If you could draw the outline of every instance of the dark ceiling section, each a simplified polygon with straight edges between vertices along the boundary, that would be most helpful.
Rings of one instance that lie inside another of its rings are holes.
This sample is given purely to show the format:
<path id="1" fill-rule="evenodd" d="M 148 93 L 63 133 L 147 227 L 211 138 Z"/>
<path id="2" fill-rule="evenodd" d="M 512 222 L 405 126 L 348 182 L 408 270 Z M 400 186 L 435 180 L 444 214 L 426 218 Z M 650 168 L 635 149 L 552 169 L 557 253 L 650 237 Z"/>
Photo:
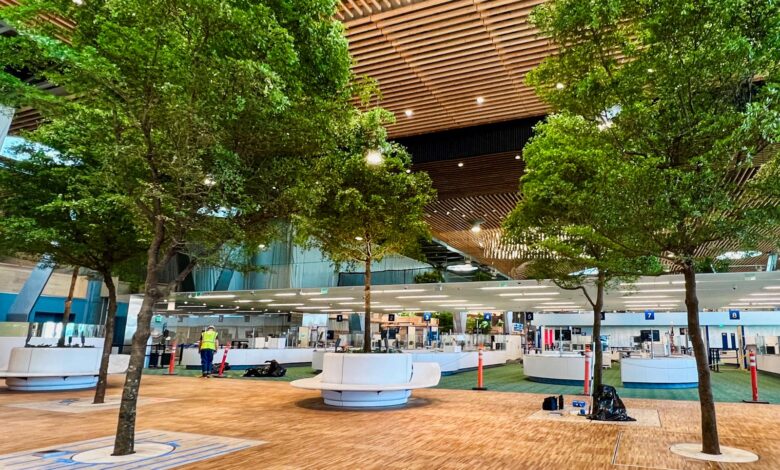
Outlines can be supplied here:
<path id="1" fill-rule="evenodd" d="M 465 158 L 452 161 L 439 161 L 414 165 L 415 171 L 426 171 L 432 179 L 440 201 L 449 199 L 512 192 L 517 192 L 519 185 L 519 178 L 523 175 L 524 164 L 522 160 L 516 158 L 522 152 L 514 151 L 470 158 Z"/>
<path id="2" fill-rule="evenodd" d="M 543 117 L 525 119 L 496 123 L 397 139 L 396 141 L 406 147 L 412 156 L 414 165 L 425 163 L 511 152 L 519 153 L 532 134 L 532 128 Z"/>
<path id="3" fill-rule="evenodd" d="M 425 171 L 430 175 L 437 192 L 437 201 L 426 208 L 426 219 L 435 237 L 465 255 L 465 261 L 472 260 L 507 274 L 514 268 L 513 247 L 505 247 L 501 240 L 501 222 L 518 201 L 519 180 L 523 173 L 522 149 L 532 135 L 533 127 L 543 117 L 536 117 L 507 122 L 503 122 L 398 139 L 411 152 L 414 171 Z M 471 230 L 479 224 L 479 230 Z"/>

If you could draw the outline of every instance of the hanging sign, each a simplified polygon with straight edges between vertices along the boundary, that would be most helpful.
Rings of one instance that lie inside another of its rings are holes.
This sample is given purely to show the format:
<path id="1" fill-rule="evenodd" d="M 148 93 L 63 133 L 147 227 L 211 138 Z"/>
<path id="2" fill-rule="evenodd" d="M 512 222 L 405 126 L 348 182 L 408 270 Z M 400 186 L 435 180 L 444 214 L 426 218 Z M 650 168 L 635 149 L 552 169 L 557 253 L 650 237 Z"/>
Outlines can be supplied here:
<path id="1" fill-rule="evenodd" d="M 654 320 L 655 318 L 655 312 L 652 310 L 645 310 L 644 315 L 645 313 L 645 320 Z"/>

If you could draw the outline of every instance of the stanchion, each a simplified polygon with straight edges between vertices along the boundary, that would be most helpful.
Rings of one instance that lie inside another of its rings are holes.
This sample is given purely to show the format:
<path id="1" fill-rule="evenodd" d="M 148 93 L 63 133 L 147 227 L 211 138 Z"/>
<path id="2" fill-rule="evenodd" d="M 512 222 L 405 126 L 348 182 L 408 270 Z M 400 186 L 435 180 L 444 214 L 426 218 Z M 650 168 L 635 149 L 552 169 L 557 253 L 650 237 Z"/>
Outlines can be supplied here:
<path id="1" fill-rule="evenodd" d="M 483 351 L 484 345 L 480 344 L 478 352 L 478 359 L 477 382 L 477 387 L 473 387 L 472 390 L 482 391 L 487 390 L 483 383 Z"/>
<path id="2" fill-rule="evenodd" d="M 585 356 L 584 354 L 585 362 L 584 390 L 583 394 L 586 396 L 590 396 L 590 362 L 591 356 L 590 345 L 586 345 L 585 348 Z"/>
<path id="3" fill-rule="evenodd" d="M 224 353 L 221 362 L 218 374 L 215 378 L 226 378 L 223 374 L 226 363 L 226 361 L 230 347 L 230 344 L 226 344 L 224 349 Z"/>
<path id="4" fill-rule="evenodd" d="M 768 402 L 759 400 L 757 378 L 757 368 L 756 357 L 755 352 L 751 350 L 749 353 L 749 364 L 751 377 L 752 393 L 752 400 L 743 400 L 744 403 L 767 404 Z"/>
<path id="5" fill-rule="evenodd" d="M 168 369 L 168 373 L 164 375 L 177 375 L 175 372 L 175 361 L 177 348 L 177 344 L 175 340 L 174 341 L 170 349 L 170 357 Z"/>

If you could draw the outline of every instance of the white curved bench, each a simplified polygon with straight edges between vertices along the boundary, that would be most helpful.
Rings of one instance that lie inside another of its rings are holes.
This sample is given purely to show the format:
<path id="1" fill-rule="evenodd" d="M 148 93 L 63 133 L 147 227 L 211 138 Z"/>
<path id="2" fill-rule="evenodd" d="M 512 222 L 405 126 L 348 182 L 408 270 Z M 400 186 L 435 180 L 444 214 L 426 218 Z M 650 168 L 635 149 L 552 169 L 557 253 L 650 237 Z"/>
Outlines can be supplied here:
<path id="1" fill-rule="evenodd" d="M 413 362 L 410 354 L 348 354 L 326 353 L 324 359 L 322 373 L 312 378 L 293 381 L 291 385 L 297 388 L 320 391 L 326 404 L 341 407 L 380 407 L 406 404 L 413 389 L 437 386 L 441 376 L 441 370 L 438 363 L 422 362 Z"/>
<path id="2" fill-rule="evenodd" d="M 8 370 L 0 371 L 0 378 L 5 378 L 7 387 L 12 390 L 23 391 L 73 390 L 96 387 L 102 352 L 102 348 L 31 348 L 17 347 L 12 349 L 9 360 Z M 127 368 L 129 357 L 116 357 L 120 355 L 111 355 L 108 373 L 112 374 L 125 372 Z"/>

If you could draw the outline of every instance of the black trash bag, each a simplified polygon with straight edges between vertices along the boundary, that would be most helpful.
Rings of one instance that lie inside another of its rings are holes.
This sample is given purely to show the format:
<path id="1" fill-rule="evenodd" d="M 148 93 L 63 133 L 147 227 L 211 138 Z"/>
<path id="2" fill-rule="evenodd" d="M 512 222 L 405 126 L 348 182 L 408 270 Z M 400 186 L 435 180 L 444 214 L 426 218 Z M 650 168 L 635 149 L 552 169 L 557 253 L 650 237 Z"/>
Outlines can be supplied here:
<path id="1" fill-rule="evenodd" d="M 625 406 L 619 397 L 614 387 L 607 385 L 600 385 L 593 397 L 593 412 L 588 418 L 592 420 L 603 421 L 636 421 L 635 419 L 628 416 Z"/>
<path id="2" fill-rule="evenodd" d="M 272 377 L 283 377 L 286 373 L 286 368 L 282 367 L 275 359 L 270 361 L 266 361 L 265 365 L 262 370 L 265 372 L 265 376 Z"/>
<path id="3" fill-rule="evenodd" d="M 270 361 L 266 361 L 264 365 L 258 368 L 249 368 L 242 377 L 281 377 L 285 376 L 286 372 L 286 368 L 282 367 L 275 359 Z"/>

